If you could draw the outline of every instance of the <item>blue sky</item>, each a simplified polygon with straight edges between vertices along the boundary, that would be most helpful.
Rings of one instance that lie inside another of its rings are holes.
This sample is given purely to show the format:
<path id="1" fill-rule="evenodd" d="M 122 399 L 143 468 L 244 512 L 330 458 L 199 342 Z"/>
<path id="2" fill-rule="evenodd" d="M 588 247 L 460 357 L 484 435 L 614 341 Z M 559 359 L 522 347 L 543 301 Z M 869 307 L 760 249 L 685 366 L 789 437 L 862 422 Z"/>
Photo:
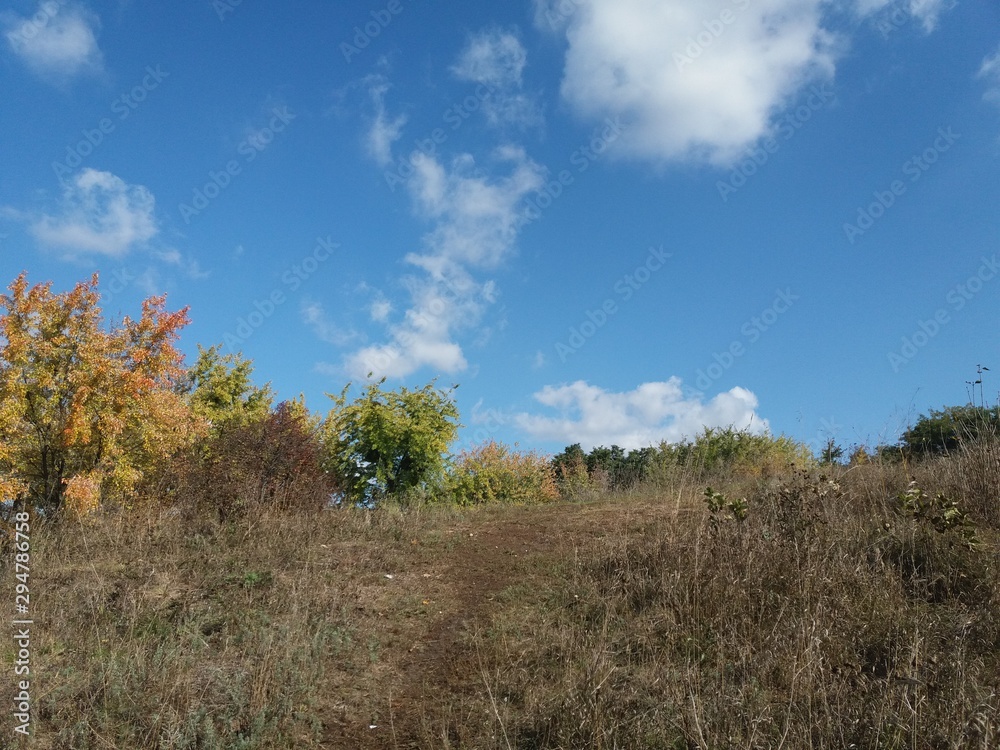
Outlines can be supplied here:
<path id="1" fill-rule="evenodd" d="M 13 1 L 0 15 L 0 72 L 6 105 L 0 111 L 0 278 L 10 281 L 22 270 L 63 290 L 98 269 L 109 317 L 136 314 L 143 297 L 167 292 L 169 308 L 191 307 L 182 349 L 219 343 L 254 360 L 257 375 L 286 399 L 304 393 L 311 408 L 326 411 L 325 393 L 384 374 L 392 385 L 457 384 L 465 444 L 491 438 L 551 452 L 573 442 L 634 447 L 694 434 L 705 424 L 771 429 L 817 446 L 829 436 L 844 444 L 891 441 L 923 411 L 964 402 L 978 363 L 1000 369 L 997 328 L 1000 293 L 1000 6 L 984 0 L 588 0 L 438 3 L 414 0 L 339 3 L 206 0 L 147 8 L 137 2 Z M 1000 383 L 986 378 L 987 401 Z"/>

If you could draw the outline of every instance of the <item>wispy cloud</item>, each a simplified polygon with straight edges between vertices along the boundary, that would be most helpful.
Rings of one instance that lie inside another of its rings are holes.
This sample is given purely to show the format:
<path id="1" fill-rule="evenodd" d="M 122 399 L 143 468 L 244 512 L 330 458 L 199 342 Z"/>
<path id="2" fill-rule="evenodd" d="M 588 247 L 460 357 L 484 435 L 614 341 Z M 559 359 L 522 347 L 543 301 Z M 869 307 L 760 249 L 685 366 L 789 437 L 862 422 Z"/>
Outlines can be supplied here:
<path id="1" fill-rule="evenodd" d="M 558 386 L 547 386 L 533 395 L 536 401 L 556 412 L 557 416 L 522 413 L 515 415 L 515 425 L 534 438 L 566 444 L 580 442 L 586 450 L 601 445 L 618 445 L 628 450 L 657 444 L 661 441 L 675 442 L 685 437 L 692 438 L 706 427 L 736 427 L 760 432 L 768 429 L 768 423 L 757 415 L 758 400 L 751 391 L 736 387 L 705 402 L 698 396 L 685 397 L 680 378 L 673 377 L 666 381 L 645 383 L 628 392 L 612 392 L 582 381 Z"/>
<path id="2" fill-rule="evenodd" d="M 376 322 L 383 323 L 387 322 L 391 313 L 393 308 L 391 303 L 385 297 L 380 296 L 370 304 L 369 309 L 371 320 Z"/>
<path id="3" fill-rule="evenodd" d="M 357 339 L 358 333 L 342 329 L 331 320 L 320 303 L 307 298 L 301 302 L 300 312 L 303 322 L 310 327 L 316 336 L 321 340 L 336 346 L 344 346 Z"/>
<path id="4" fill-rule="evenodd" d="M 472 35 L 451 70 L 458 79 L 478 83 L 488 88 L 489 96 L 483 97 L 482 110 L 490 124 L 495 126 L 512 125 L 523 128 L 541 125 L 543 121 L 540 107 L 536 100 L 523 92 L 523 72 L 527 62 L 527 51 L 515 33 L 498 29 L 488 29 Z"/>
<path id="5" fill-rule="evenodd" d="M 983 60 L 982 64 L 978 73 L 978 77 L 986 81 L 987 88 L 984 94 L 984 99 L 1000 106 L 1000 47 L 997 52 Z"/>
<path id="6" fill-rule="evenodd" d="M 859 15 L 864 16 L 872 14 L 893 5 L 897 6 L 902 13 L 908 13 L 920 22 L 925 32 L 929 33 L 934 31 L 943 12 L 952 8 L 957 4 L 956 0 L 855 0 L 855 10 Z"/>
<path id="7" fill-rule="evenodd" d="M 380 305 L 379 314 L 387 324 L 388 342 L 356 350 L 345 359 L 345 368 L 352 377 L 364 377 L 370 372 L 377 377 L 403 377 L 425 366 L 447 374 L 464 370 L 468 365 L 461 346 L 454 340 L 456 333 L 477 325 L 485 308 L 495 300 L 494 283 L 477 281 L 470 271 L 493 269 L 511 254 L 517 235 L 518 206 L 526 195 L 541 188 L 544 171 L 519 148 L 503 147 L 494 154 L 495 167 L 507 170 L 502 177 L 490 177 L 479 170 L 473 158 L 466 153 L 445 166 L 434 156 L 418 155 L 414 158 L 414 177 L 407 183 L 417 215 L 433 223 L 433 229 L 423 237 L 423 252 L 406 254 L 403 262 L 419 271 L 402 279 L 411 301 L 402 318 L 392 323 L 388 308 Z"/>
<path id="8" fill-rule="evenodd" d="M 29 17 L 22 17 L 13 13 L 6 13 L 1 17 L 5 27 L 4 36 L 11 50 L 36 73 L 44 77 L 63 79 L 87 72 L 100 72 L 103 66 L 102 56 L 96 40 L 95 29 L 99 27 L 99 19 L 83 6 L 72 3 L 49 1 L 39 3 L 37 11 Z"/>
<path id="9" fill-rule="evenodd" d="M 113 257 L 121 257 L 155 237 L 158 231 L 155 215 L 155 201 L 151 192 L 143 185 L 130 185 L 112 173 L 87 168 L 65 184 L 58 211 L 54 214 L 45 213 L 30 220 L 29 231 L 43 247 L 60 251 L 69 256 L 91 253 Z"/>
<path id="10" fill-rule="evenodd" d="M 407 121 L 407 117 L 401 114 L 391 118 L 387 113 L 385 103 L 385 96 L 390 87 L 383 75 L 372 75 L 367 81 L 371 98 L 375 113 L 366 137 L 366 145 L 369 153 L 380 167 L 385 167 L 392 163 L 392 146 L 401 137 L 403 128 Z"/>

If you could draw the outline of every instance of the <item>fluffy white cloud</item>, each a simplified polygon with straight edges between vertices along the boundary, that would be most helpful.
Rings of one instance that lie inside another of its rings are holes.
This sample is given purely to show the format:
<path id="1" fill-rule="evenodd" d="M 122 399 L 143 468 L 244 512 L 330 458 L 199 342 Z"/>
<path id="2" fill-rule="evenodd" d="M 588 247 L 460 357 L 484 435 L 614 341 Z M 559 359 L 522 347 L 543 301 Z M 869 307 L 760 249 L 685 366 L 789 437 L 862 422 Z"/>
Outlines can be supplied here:
<path id="1" fill-rule="evenodd" d="M 42 246 L 64 251 L 68 255 L 83 253 L 94 253 L 115 257 L 122 257 L 135 247 L 147 242 L 157 234 L 158 230 L 154 215 L 155 199 L 146 186 L 130 185 L 111 173 L 87 168 L 82 171 L 71 181 L 65 184 L 59 212 L 55 215 L 44 214 L 31 222 L 29 230 Z"/>
<path id="2" fill-rule="evenodd" d="M 985 99 L 994 103 L 1000 106 L 1000 47 L 997 52 L 984 60 L 978 73 L 978 77 L 987 81 L 987 89 L 984 95 Z"/>
<path id="3" fill-rule="evenodd" d="M 725 427 L 748 428 L 754 431 L 767 431 L 768 423 L 757 415 L 758 400 L 751 391 L 736 387 L 705 402 L 698 396 L 685 396 L 680 378 L 673 377 L 666 381 L 644 383 L 631 391 L 616 393 L 579 381 L 567 385 L 547 386 L 533 396 L 539 403 L 557 412 L 559 416 L 550 416 L 522 413 L 515 416 L 515 425 L 534 438 L 568 444 L 579 442 L 586 450 L 599 445 L 618 445 L 628 450 L 657 444 L 661 441 L 675 442 L 685 437 L 693 438 L 705 427 Z"/>
<path id="4" fill-rule="evenodd" d="M 505 147 L 495 153 L 497 167 L 507 169 L 503 176 L 491 177 L 479 170 L 471 156 L 465 154 L 446 166 L 433 156 L 417 155 L 414 159 L 414 175 L 407 184 L 418 215 L 434 222 L 434 227 L 423 239 L 423 252 L 407 254 L 404 261 L 419 272 L 402 280 L 410 296 L 410 305 L 399 322 L 388 322 L 390 307 L 380 305 L 377 318 L 387 322 L 388 342 L 367 346 L 350 354 L 345 360 L 345 368 L 352 377 L 374 376 L 403 377 L 424 366 L 446 373 L 464 370 L 468 365 L 460 345 L 453 340 L 456 333 L 478 324 L 485 308 L 495 300 L 494 284 L 475 280 L 469 270 L 494 268 L 511 253 L 517 234 L 519 205 L 526 195 L 542 187 L 544 171 L 520 149 Z"/>
<path id="5" fill-rule="evenodd" d="M 48 76 L 69 77 L 84 72 L 96 72 L 102 68 L 102 58 L 93 29 L 99 25 L 98 19 L 87 10 L 72 3 L 48 1 L 39 2 L 37 13 L 27 18 L 8 13 L 4 17 L 6 29 L 4 35 L 11 50 L 37 73 Z"/>
<path id="6" fill-rule="evenodd" d="M 618 144 L 631 155 L 659 160 L 702 159 L 724 164 L 740 155 L 745 148 L 771 130 L 774 111 L 808 81 L 832 76 L 833 66 L 830 37 L 820 27 L 822 0 L 706 0 L 696 3 L 685 0 L 587 0 L 569 20 L 567 54 L 561 93 L 577 112 L 592 118 L 620 115 L 631 124 Z"/>
<path id="7" fill-rule="evenodd" d="M 543 28 L 564 28 L 568 43 L 561 95 L 579 115 L 596 120 L 618 115 L 631 124 L 614 148 L 617 153 L 658 162 L 692 160 L 727 166 L 757 141 L 773 132 L 781 109 L 809 84 L 832 79 L 838 50 L 846 47 L 823 25 L 827 12 L 846 10 L 863 17 L 884 9 L 891 0 L 609 0 L 536 0 L 536 19 Z M 951 0 L 903 0 L 903 10 L 922 22 L 929 32 Z"/>
<path id="8" fill-rule="evenodd" d="M 474 82 L 485 86 L 488 94 L 482 98 L 481 110 L 491 125 L 513 125 L 523 128 L 540 125 L 543 120 L 540 109 L 535 100 L 522 91 L 523 81 L 522 76 L 527 60 L 526 49 L 515 34 L 497 29 L 490 29 L 472 35 L 457 61 L 452 67 L 452 73 L 461 80 Z"/>

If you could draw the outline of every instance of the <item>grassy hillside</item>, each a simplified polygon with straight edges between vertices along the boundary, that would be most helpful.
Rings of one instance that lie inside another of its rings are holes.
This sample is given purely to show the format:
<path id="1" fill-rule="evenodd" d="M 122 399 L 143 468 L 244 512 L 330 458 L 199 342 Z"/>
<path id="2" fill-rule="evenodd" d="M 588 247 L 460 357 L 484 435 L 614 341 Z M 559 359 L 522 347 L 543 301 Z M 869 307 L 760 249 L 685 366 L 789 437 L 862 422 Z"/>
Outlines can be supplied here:
<path id="1" fill-rule="evenodd" d="M 673 475 L 620 494 L 590 492 L 573 500 L 530 506 L 392 507 L 262 515 L 225 522 L 187 519 L 169 511 L 106 515 L 35 529 L 32 536 L 33 680 L 36 748 L 711 748 L 996 748 L 1000 743 L 1000 590 L 998 571 L 1000 459 L 996 446 L 916 464 L 870 464 L 759 477 Z M 4 549 L 3 586 L 13 591 L 10 547 Z M 9 671 L 14 645 L 6 638 L 0 652 Z"/>

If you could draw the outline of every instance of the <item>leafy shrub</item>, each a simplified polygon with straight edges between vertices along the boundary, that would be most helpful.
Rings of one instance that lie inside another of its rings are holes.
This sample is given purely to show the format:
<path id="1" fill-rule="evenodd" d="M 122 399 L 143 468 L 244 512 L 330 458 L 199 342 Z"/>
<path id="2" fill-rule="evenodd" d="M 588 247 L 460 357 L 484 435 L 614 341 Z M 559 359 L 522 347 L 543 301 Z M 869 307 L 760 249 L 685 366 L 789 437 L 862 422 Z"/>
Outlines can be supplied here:
<path id="1" fill-rule="evenodd" d="M 382 391 L 383 379 L 368 386 L 363 395 L 348 404 L 346 399 L 350 383 L 334 401 L 335 405 L 323 425 L 324 457 L 326 468 L 340 477 L 347 497 L 355 503 L 369 504 L 382 497 L 402 494 L 431 484 L 442 477 L 447 466 L 446 451 L 458 430 L 458 412 L 451 393 L 437 389 L 432 382 L 417 390 L 402 388 L 398 391 Z"/>
<path id="2" fill-rule="evenodd" d="M 704 474 L 725 470 L 741 475 L 759 476 L 777 474 L 793 465 L 809 465 L 813 461 L 809 448 L 785 436 L 776 437 L 769 434 L 757 434 L 729 427 L 724 429 L 707 428 L 693 441 L 685 440 L 675 444 L 661 444 L 660 452 L 668 462 L 691 467 Z"/>
<path id="3" fill-rule="evenodd" d="M 560 494 L 565 497 L 574 496 L 580 491 L 593 487 L 587 465 L 587 456 L 580 444 L 576 443 L 567 447 L 564 451 L 553 457 L 551 464 L 557 488 Z"/>
<path id="4" fill-rule="evenodd" d="M 166 474 L 160 478 L 161 489 L 173 494 L 176 501 L 190 513 L 215 513 L 222 520 L 265 508 L 280 510 L 319 510 L 328 504 L 331 495 L 337 488 L 336 477 L 323 469 L 321 444 L 317 435 L 288 402 L 283 402 L 264 418 L 214 434 L 193 449 L 178 456 Z"/>
<path id="5" fill-rule="evenodd" d="M 972 443 L 1000 433 L 1000 407 L 986 408 L 968 404 L 964 406 L 948 407 L 941 410 L 932 410 L 926 415 L 922 415 L 914 426 L 903 433 L 901 444 L 909 451 L 920 453 L 941 454 L 955 451 L 964 443 Z"/>
<path id="6" fill-rule="evenodd" d="M 547 458 L 532 452 L 516 452 L 493 440 L 472 450 L 460 454 L 449 480 L 451 495 L 459 504 L 468 505 L 498 502 L 509 503 L 527 503 L 552 501 L 559 495 L 552 469 Z"/>

